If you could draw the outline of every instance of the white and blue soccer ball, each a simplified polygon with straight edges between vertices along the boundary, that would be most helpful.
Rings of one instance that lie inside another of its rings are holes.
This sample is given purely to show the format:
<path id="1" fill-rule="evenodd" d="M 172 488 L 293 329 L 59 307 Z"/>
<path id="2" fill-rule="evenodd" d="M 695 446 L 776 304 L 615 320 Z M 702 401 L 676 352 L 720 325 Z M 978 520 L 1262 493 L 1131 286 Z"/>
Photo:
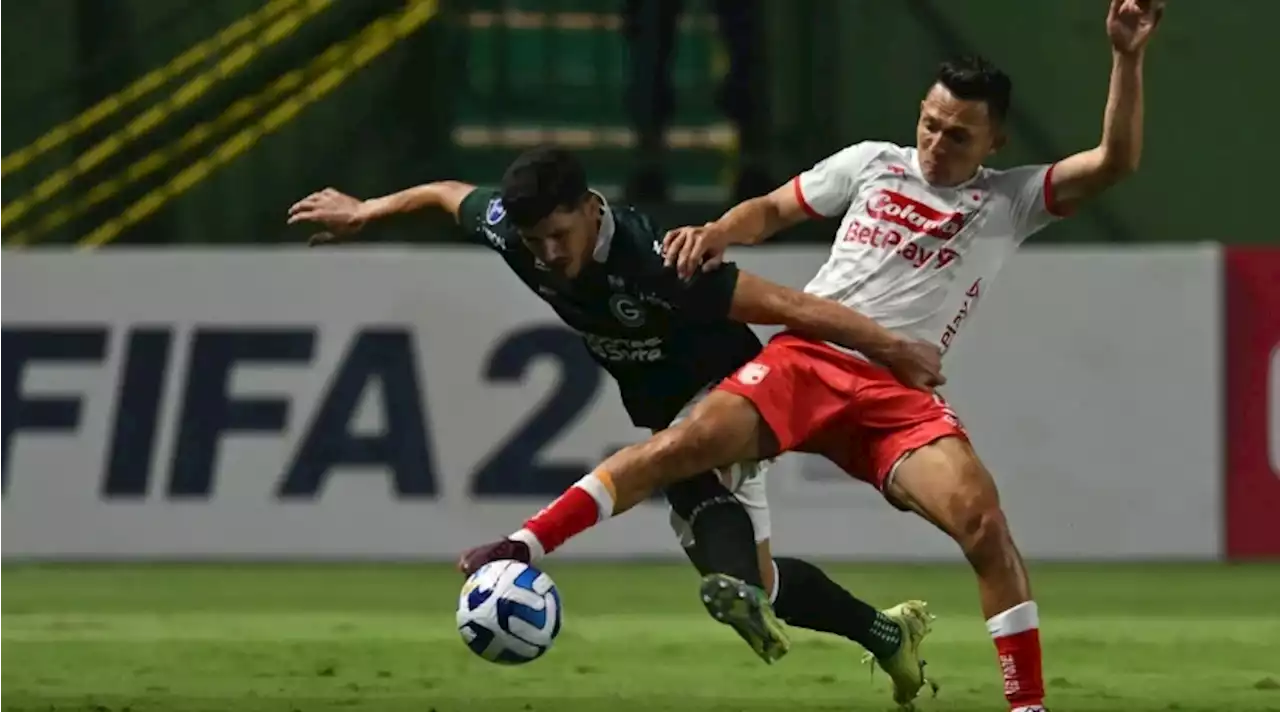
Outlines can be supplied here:
<path id="1" fill-rule="evenodd" d="M 504 560 L 488 563 L 473 573 L 466 581 L 460 594 L 457 612 L 458 630 L 469 649 L 486 660 L 502 664 L 523 664 L 539 658 L 550 649 L 561 628 L 562 610 L 560 598 L 555 584 L 547 574 L 529 565 L 515 561 Z"/>

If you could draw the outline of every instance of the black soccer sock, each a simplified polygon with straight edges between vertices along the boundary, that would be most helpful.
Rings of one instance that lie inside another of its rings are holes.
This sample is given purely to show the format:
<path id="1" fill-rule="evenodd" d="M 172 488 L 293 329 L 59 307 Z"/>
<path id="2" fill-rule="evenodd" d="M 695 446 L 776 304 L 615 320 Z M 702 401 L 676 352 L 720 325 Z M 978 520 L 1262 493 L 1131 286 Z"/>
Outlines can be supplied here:
<path id="1" fill-rule="evenodd" d="M 749 515 L 741 504 L 713 473 L 707 472 L 675 484 L 666 490 L 666 496 L 674 511 L 690 525 L 696 545 L 688 552 L 695 565 L 703 574 L 720 573 L 732 576 L 757 587 L 762 587 L 753 525 Z"/>
<path id="2" fill-rule="evenodd" d="M 775 559 L 778 581 L 778 592 L 774 605 L 775 613 L 788 624 L 807 629 L 839 635 L 858 643 L 879 659 L 891 657 L 902 644 L 902 629 L 871 605 L 857 598 L 831 579 L 817 566 L 799 559 L 783 557 Z"/>

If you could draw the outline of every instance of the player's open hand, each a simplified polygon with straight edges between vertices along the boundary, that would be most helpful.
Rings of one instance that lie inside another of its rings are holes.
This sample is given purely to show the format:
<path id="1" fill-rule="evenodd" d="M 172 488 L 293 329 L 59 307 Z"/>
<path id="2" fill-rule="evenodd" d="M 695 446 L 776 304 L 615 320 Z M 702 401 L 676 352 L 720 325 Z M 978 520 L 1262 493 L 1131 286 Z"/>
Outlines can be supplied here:
<path id="1" fill-rule="evenodd" d="M 1138 54 L 1143 51 L 1163 15 L 1165 0 L 1111 0 L 1107 21 L 1107 31 L 1115 52 L 1128 55 Z"/>
<path id="2" fill-rule="evenodd" d="M 935 344 L 919 340 L 901 339 L 880 358 L 898 380 L 906 386 L 920 390 L 929 391 L 946 383 L 946 379 L 942 372 L 942 353 L 940 348 Z"/>
<path id="3" fill-rule="evenodd" d="M 308 242 L 311 246 L 338 241 L 359 231 L 365 222 L 359 211 L 363 201 L 331 188 L 327 188 L 310 195 L 295 203 L 289 210 L 288 224 L 292 225 L 305 222 L 319 225 L 324 230 L 311 236 Z"/>
<path id="4" fill-rule="evenodd" d="M 699 227 L 682 227 L 669 231 L 665 236 L 663 242 L 664 261 L 667 266 L 675 266 L 681 279 L 689 279 L 699 270 L 708 271 L 716 268 L 722 263 L 724 252 L 728 246 L 716 231 L 710 229 L 711 222 Z"/>

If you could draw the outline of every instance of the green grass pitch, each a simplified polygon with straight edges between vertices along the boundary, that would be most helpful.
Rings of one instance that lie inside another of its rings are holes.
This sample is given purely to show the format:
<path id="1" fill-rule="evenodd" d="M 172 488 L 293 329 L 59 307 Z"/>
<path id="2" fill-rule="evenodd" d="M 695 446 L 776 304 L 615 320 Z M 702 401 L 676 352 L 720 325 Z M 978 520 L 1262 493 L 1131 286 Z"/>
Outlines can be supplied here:
<path id="1" fill-rule="evenodd" d="M 459 640 L 452 617 L 461 578 L 444 566 L 386 565 L 8 565 L 3 568 L 3 709 L 15 711 L 182 712 L 197 710 L 308 712 L 375 710 L 379 712 L 579 712 L 891 710 L 885 678 L 859 666 L 860 649 L 842 640 L 797 631 L 791 654 L 776 666 L 764 666 L 728 629 L 710 622 L 698 604 L 693 570 L 678 564 L 577 564 L 551 560 L 546 567 L 559 584 L 565 607 L 564 630 L 555 648 L 543 659 L 519 668 L 496 667 L 473 656 Z M 1064 712 L 1245 711 L 1280 710 L 1280 565 L 1035 565 L 1033 575 L 1041 608 L 1051 709 Z M 920 704 L 923 711 L 1004 710 L 992 646 L 981 622 L 970 572 L 958 565 L 836 565 L 827 569 L 849 588 L 882 607 L 912 596 L 928 600 L 939 618 L 925 649 L 941 694 Z"/>

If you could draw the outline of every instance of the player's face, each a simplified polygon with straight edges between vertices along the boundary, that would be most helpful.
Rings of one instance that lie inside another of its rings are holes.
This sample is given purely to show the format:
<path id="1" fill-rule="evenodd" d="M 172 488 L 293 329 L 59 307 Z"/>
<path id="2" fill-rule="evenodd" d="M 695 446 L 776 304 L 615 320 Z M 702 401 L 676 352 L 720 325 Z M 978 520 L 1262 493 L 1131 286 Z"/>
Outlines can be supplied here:
<path id="1" fill-rule="evenodd" d="M 986 103 L 979 100 L 963 100 L 956 97 L 943 85 L 935 83 L 921 104 L 921 111 L 917 127 L 917 147 L 919 151 L 921 168 L 927 181 L 932 184 L 942 186 L 956 185 L 971 178 L 985 159 L 997 150 L 1003 143 L 1003 133 L 990 115 Z"/>
<path id="2" fill-rule="evenodd" d="M 594 197 L 589 196 L 581 205 L 573 209 L 558 209 L 531 228 L 520 230 L 522 240 L 534 255 L 554 272 L 568 279 L 576 278 L 592 255 L 599 226 L 599 206 Z"/>

